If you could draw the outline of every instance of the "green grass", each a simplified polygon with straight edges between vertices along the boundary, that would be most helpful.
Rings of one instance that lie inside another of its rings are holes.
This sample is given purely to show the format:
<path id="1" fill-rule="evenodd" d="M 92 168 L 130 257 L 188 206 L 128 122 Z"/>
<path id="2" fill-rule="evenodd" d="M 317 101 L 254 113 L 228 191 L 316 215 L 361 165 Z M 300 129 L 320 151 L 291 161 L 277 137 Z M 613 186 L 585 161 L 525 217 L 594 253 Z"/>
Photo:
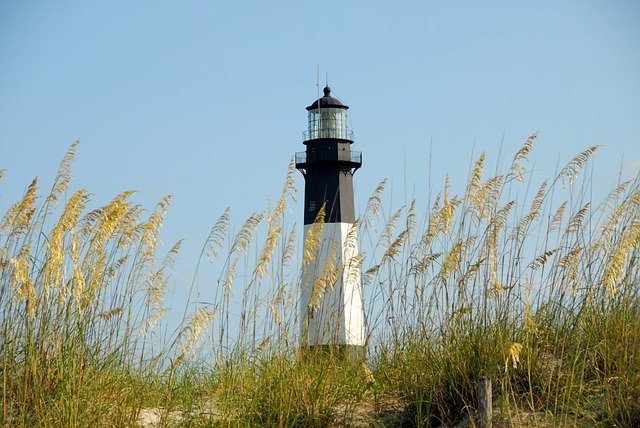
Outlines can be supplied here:
<path id="1" fill-rule="evenodd" d="M 586 149 L 546 181 L 538 183 L 525 166 L 537 136 L 531 136 L 503 171 L 486 177 L 484 153 L 472 166 L 463 195 L 451 195 L 448 177 L 441 192 L 431 200 L 412 201 L 384 216 L 385 181 L 375 190 L 358 222 L 359 244 L 371 243 L 361 257 L 368 329 L 366 361 L 350 361 L 335 355 L 301 353 L 298 348 L 297 291 L 304 257 L 288 212 L 295 195 L 290 167 L 280 199 L 274 205 L 249 217 L 237 231 L 230 230 L 230 211 L 224 211 L 206 239 L 196 271 L 218 269 L 215 284 L 202 284 L 195 273 L 190 295 L 206 286 L 214 298 L 212 304 L 189 303 L 180 326 L 166 336 L 165 293 L 181 242 L 176 243 L 167 254 L 157 254 L 159 232 L 170 198 L 164 198 L 150 213 L 132 201 L 132 192 L 124 192 L 104 207 L 89 211 L 89 194 L 81 189 L 68 196 L 75 143 L 63 160 L 51 191 L 41 198 L 35 180 L 22 199 L 10 207 L 0 223 L 0 311 L 3 426 L 137 426 L 140 416 L 153 411 L 160 426 L 436 426 L 474 419 L 477 410 L 476 381 L 488 376 L 493 382 L 495 424 L 501 426 L 640 426 L 640 178 L 617 184 L 603 201 L 589 200 L 590 178 L 582 174 L 597 148 Z"/>

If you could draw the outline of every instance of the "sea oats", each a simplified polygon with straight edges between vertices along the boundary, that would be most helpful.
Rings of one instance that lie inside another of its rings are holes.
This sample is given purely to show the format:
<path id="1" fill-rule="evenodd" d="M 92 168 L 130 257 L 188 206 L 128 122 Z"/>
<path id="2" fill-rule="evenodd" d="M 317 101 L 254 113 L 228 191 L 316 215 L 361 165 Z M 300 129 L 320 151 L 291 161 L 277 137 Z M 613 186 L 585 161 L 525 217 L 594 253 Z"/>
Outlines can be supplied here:
<path id="1" fill-rule="evenodd" d="M 529 136 L 525 142 L 516 153 L 513 159 L 511 167 L 509 172 L 507 176 L 507 180 L 513 178 L 520 182 L 523 182 L 524 176 L 526 169 L 518 162 L 522 160 L 528 161 L 528 155 L 532 149 L 534 143 L 538 136 L 538 132 L 536 132 Z"/>
<path id="2" fill-rule="evenodd" d="M 174 269 L 178 255 L 181 249 L 185 239 L 180 239 L 175 243 L 167 253 L 163 259 L 160 266 L 160 270 Z"/>
<path id="3" fill-rule="evenodd" d="M 270 304 L 268 305 L 275 323 L 278 325 L 280 325 L 282 321 L 276 308 L 276 305 L 272 303 L 268 303 Z"/>
<path id="4" fill-rule="evenodd" d="M 498 236 L 506 224 L 508 217 L 510 211 L 514 205 L 514 201 L 509 201 L 505 206 L 500 209 L 491 219 L 487 227 L 486 250 L 493 286 L 493 293 L 504 291 L 505 288 L 502 284 L 499 279 L 497 262 L 498 258 L 497 252 L 498 250 Z"/>
<path id="5" fill-rule="evenodd" d="M 122 220 L 126 215 L 129 210 L 129 197 L 136 193 L 133 191 L 125 191 L 116 196 L 111 202 L 102 209 L 96 224 L 96 229 L 94 237 L 92 241 L 92 247 L 99 247 L 112 238 L 119 229 Z"/>
<path id="6" fill-rule="evenodd" d="M 488 297 L 494 299 L 499 297 L 501 293 L 510 288 L 501 282 L 498 276 L 497 270 L 493 269 L 491 273 L 491 287 L 486 290 Z"/>
<path id="7" fill-rule="evenodd" d="M 515 342 L 510 345 L 508 352 L 509 354 L 505 362 L 505 373 L 508 369 L 508 365 L 509 359 L 511 359 L 513 368 L 517 369 L 518 365 L 520 362 L 520 355 L 523 349 L 523 345 L 519 343 Z"/>
<path id="8" fill-rule="evenodd" d="M 303 248 L 304 253 L 303 258 L 303 267 L 307 266 L 308 264 L 315 263 L 317 259 L 317 253 L 320 247 L 324 226 L 326 204 L 324 202 L 315 218 L 315 222 L 308 226 L 307 232 L 305 238 Z"/>
<path id="9" fill-rule="evenodd" d="M 147 223 L 140 223 L 140 218 L 144 210 L 141 205 L 137 204 L 133 205 L 129 203 L 127 211 L 120 221 L 120 224 L 116 247 L 117 250 L 126 250 L 131 246 L 133 242 L 140 240 L 145 231 L 148 226 Z"/>
<path id="10" fill-rule="evenodd" d="M 533 261 L 528 266 L 535 270 L 540 268 L 544 266 L 547 262 L 549 258 L 550 257 L 557 252 L 557 249 L 553 249 L 544 252 L 541 254 L 535 257 Z"/>
<path id="11" fill-rule="evenodd" d="M 296 171 L 294 158 L 292 158 L 290 162 L 281 194 L 274 210 L 269 212 L 268 224 L 277 224 L 282 217 L 286 209 L 288 198 L 295 202 L 295 194 L 296 190 L 294 183 L 293 175 Z"/>
<path id="12" fill-rule="evenodd" d="M 430 209 L 430 213 L 427 219 L 427 230 L 423 236 L 422 240 L 430 242 L 431 240 L 441 232 L 442 226 L 442 208 L 440 205 L 441 197 L 441 193 L 438 193 Z"/>
<path id="13" fill-rule="evenodd" d="M 455 197 L 453 201 L 449 198 L 450 182 L 448 175 L 445 178 L 445 182 L 443 202 L 443 206 L 440 212 L 438 217 L 441 224 L 440 230 L 445 234 L 448 234 L 449 231 L 453 222 L 455 210 L 458 204 Z"/>
<path id="14" fill-rule="evenodd" d="M 357 246 L 358 226 L 358 219 L 352 224 L 350 225 L 343 245 L 344 253 L 344 257 L 346 257 L 354 252 Z"/>
<path id="15" fill-rule="evenodd" d="M 423 257 L 411 266 L 409 270 L 409 274 L 420 275 L 424 275 L 429 267 L 430 267 L 435 260 L 442 256 L 442 253 L 432 253 Z"/>
<path id="16" fill-rule="evenodd" d="M 479 189 L 482 181 L 482 176 L 484 165 L 485 158 L 486 154 L 483 152 L 475 163 L 468 180 L 467 188 L 465 194 L 465 199 L 471 201 L 475 198 L 475 196 Z"/>
<path id="17" fill-rule="evenodd" d="M 295 202 L 296 200 L 296 189 L 293 177 L 296 171 L 295 162 L 295 157 L 292 157 L 288 166 L 287 172 L 283 186 L 281 194 L 281 200 L 287 201 L 285 200 L 288 198 Z"/>
<path id="18" fill-rule="evenodd" d="M 0 247 L 0 275 L 2 275 L 6 269 L 9 264 L 8 259 L 7 261 L 8 249 L 5 245 L 4 247 Z"/>
<path id="19" fill-rule="evenodd" d="M 515 201 L 509 201 L 501 208 L 496 212 L 494 216 L 490 219 L 488 227 L 491 229 L 493 234 L 495 235 L 505 226 L 508 219 L 508 215 L 515 204 Z"/>
<path id="20" fill-rule="evenodd" d="M 577 246 L 569 251 L 568 253 L 557 262 L 556 267 L 564 269 L 567 280 L 574 281 L 577 277 L 578 269 L 578 263 L 581 255 L 583 251 L 582 247 Z"/>
<path id="21" fill-rule="evenodd" d="M 274 210 L 269 210 L 267 220 L 267 236 L 253 271 L 253 274 L 256 279 L 260 279 L 266 275 L 268 265 L 271 261 L 283 230 L 280 225 L 280 221 L 283 216 L 286 206 L 286 200 L 292 194 L 293 186 L 293 180 L 292 175 L 294 170 L 290 164 L 282 194 Z"/>
<path id="22" fill-rule="evenodd" d="M 127 265 L 126 264 L 131 256 L 129 254 L 125 254 L 125 255 L 119 258 L 113 263 L 106 268 L 105 273 L 105 282 L 108 283 L 112 280 L 116 278 L 116 276 L 120 273 L 122 268 Z"/>
<path id="23" fill-rule="evenodd" d="M 423 246 L 429 242 L 440 233 L 448 234 L 452 226 L 455 215 L 455 211 L 461 201 L 455 197 L 450 199 L 449 192 L 449 186 L 450 184 L 448 176 L 445 179 L 445 184 L 443 193 L 436 196 L 434 203 L 431 209 L 431 214 L 428 219 L 427 233 L 421 238 L 421 245 Z M 442 207 L 439 205 L 442 198 Z"/>
<path id="24" fill-rule="evenodd" d="M 409 232 L 410 236 L 415 231 L 418 225 L 416 219 L 416 210 L 417 204 L 415 198 L 411 203 L 407 212 L 406 221 L 406 228 Z"/>
<path id="25" fill-rule="evenodd" d="M 523 326 L 526 332 L 536 334 L 538 333 L 538 327 L 533 315 L 532 314 L 533 309 L 531 299 L 532 283 L 529 279 L 525 279 L 525 293 L 523 313 Z"/>
<path id="26" fill-rule="evenodd" d="M 636 180 L 636 184 L 635 188 L 638 189 L 631 193 L 631 195 L 627 198 L 625 202 L 627 205 L 636 207 L 640 206 L 640 187 L 640 175 L 637 182 Z M 638 212 L 637 210 L 636 213 Z"/>
<path id="27" fill-rule="evenodd" d="M 481 258 L 471 265 L 469 267 L 458 280 L 457 285 L 461 291 L 467 283 L 474 277 L 485 260 L 485 258 Z"/>
<path id="28" fill-rule="evenodd" d="M 319 275 L 314 282 L 312 289 L 311 298 L 309 303 L 309 307 L 314 309 L 319 307 L 325 294 L 333 289 L 341 269 L 338 265 L 338 251 L 340 250 L 338 247 L 337 242 L 333 242 L 332 246 L 329 250 L 329 256 Z"/>
<path id="29" fill-rule="evenodd" d="M 117 307 L 112 309 L 98 313 L 97 317 L 104 320 L 109 320 L 114 317 L 121 315 L 123 312 L 123 307 Z"/>
<path id="30" fill-rule="evenodd" d="M 622 194 L 623 194 L 632 181 L 628 180 L 621 183 L 612 189 L 605 199 L 603 205 L 608 208 L 613 208 L 618 205 L 617 202 Z"/>
<path id="31" fill-rule="evenodd" d="M 500 174 L 489 179 L 480 185 L 477 191 L 473 196 L 472 200 L 474 209 L 474 216 L 477 221 L 487 218 L 494 212 L 500 201 L 500 196 L 504 182 L 504 177 Z"/>
<path id="32" fill-rule="evenodd" d="M 364 261 L 364 253 L 358 253 L 352 255 L 345 258 L 344 269 L 346 273 L 345 282 L 349 283 L 353 283 L 360 279 L 360 275 L 362 265 Z"/>
<path id="33" fill-rule="evenodd" d="M 18 253 L 16 257 L 9 260 L 9 264 L 12 269 L 10 282 L 14 297 L 17 303 L 25 303 L 27 314 L 32 317 L 35 313 L 35 302 L 36 297 L 35 282 L 30 273 L 31 265 L 31 258 L 30 260 L 31 251 L 30 246 L 26 244 Z"/>
<path id="34" fill-rule="evenodd" d="M 619 287 L 619 282 L 626 274 L 626 264 L 633 254 L 637 252 L 640 247 L 640 221 L 636 221 L 626 228 L 623 233 L 612 253 L 606 262 L 605 269 L 603 276 L 603 282 L 612 297 L 614 297 Z"/>
<path id="35" fill-rule="evenodd" d="M 596 145 L 589 148 L 585 150 L 581 153 L 576 156 L 567 164 L 565 166 L 556 177 L 556 180 L 561 179 L 564 187 L 567 180 L 571 185 L 575 178 L 593 155 L 597 151 L 600 146 Z"/>
<path id="36" fill-rule="evenodd" d="M 455 243 L 451 249 L 446 256 L 442 265 L 439 275 L 444 278 L 448 278 L 451 273 L 459 264 L 461 260 L 462 253 L 465 245 L 463 239 L 458 239 Z"/>
<path id="37" fill-rule="evenodd" d="M 58 225 L 63 231 L 67 231 L 76 226 L 79 222 L 81 213 L 84 211 L 86 204 L 90 199 L 88 194 L 85 189 L 80 189 L 73 194 L 69 199 L 59 220 Z"/>
<path id="38" fill-rule="evenodd" d="M 258 279 L 262 278 L 266 274 L 268 265 L 271 260 L 278 242 L 279 238 L 282 233 L 282 228 L 273 222 L 269 222 L 268 233 L 265 242 L 253 271 L 255 277 Z"/>
<path id="39" fill-rule="evenodd" d="M 147 315 L 148 319 L 155 319 L 154 313 L 164 310 L 163 306 L 168 282 L 166 271 L 172 268 L 175 264 L 176 258 L 180 250 L 183 241 L 181 240 L 175 243 L 165 256 L 159 266 L 155 271 L 150 271 L 153 267 L 153 260 L 147 259 L 143 256 L 137 260 L 137 264 L 134 268 L 139 276 L 138 278 L 146 278 L 142 286 L 142 290 L 145 295 L 147 308 L 149 312 Z M 111 282 L 112 276 L 108 274 L 104 279 L 107 284 Z M 155 321 L 147 322 L 147 325 L 155 324 Z M 110 271 L 109 267 L 106 271 Z"/>
<path id="40" fill-rule="evenodd" d="M 409 231 L 405 229 L 399 234 L 393 242 L 389 245 L 384 254 L 382 258 L 383 261 L 387 261 L 395 259 L 400 252 L 400 250 L 404 244 L 408 236 Z"/>
<path id="41" fill-rule="evenodd" d="M 514 229 L 511 238 L 517 242 L 522 242 L 527 234 L 532 223 L 534 221 L 539 217 L 543 202 L 546 195 L 547 185 L 547 181 L 545 180 L 538 190 L 532 202 L 528 213 L 525 215 Z"/>
<path id="42" fill-rule="evenodd" d="M 81 298 L 84 294 L 84 291 L 86 287 L 84 274 L 83 274 L 80 261 L 80 252 L 78 246 L 78 240 L 77 235 L 72 232 L 71 237 L 71 241 L 70 250 L 71 254 L 72 274 L 72 289 L 74 297 L 77 302 L 80 302 Z"/>
<path id="43" fill-rule="evenodd" d="M 373 194 L 369 198 L 367 202 L 366 208 L 362 216 L 362 223 L 365 228 L 373 228 L 373 218 L 378 218 L 380 215 L 381 198 L 387 184 L 387 179 L 383 179 L 375 188 Z"/>
<path id="44" fill-rule="evenodd" d="M 565 269 L 570 267 L 575 264 L 583 250 L 584 249 L 578 246 L 569 251 L 566 255 L 559 259 L 556 265 L 557 267 Z"/>
<path id="45" fill-rule="evenodd" d="M 552 231 L 558 229 L 562 221 L 567 204 L 567 201 L 564 201 L 558 208 L 554 214 L 551 218 L 550 223 L 549 221 L 548 231 Z"/>
<path id="46" fill-rule="evenodd" d="M 48 251 L 48 258 L 43 268 L 44 282 L 43 288 L 46 297 L 52 287 L 60 293 L 59 298 L 63 300 L 66 296 L 66 291 L 63 286 L 64 281 L 63 274 L 63 269 L 65 262 L 64 239 L 66 233 L 73 228 L 77 226 L 80 216 L 89 198 L 85 190 L 82 189 L 75 192 L 68 201 L 57 223 L 51 231 L 47 245 Z"/>
<path id="47" fill-rule="evenodd" d="M 230 217 L 230 209 L 226 208 L 217 220 L 211 230 L 205 242 L 205 251 L 209 260 L 212 261 L 218 256 L 218 250 L 222 248 Z"/>
<path id="48" fill-rule="evenodd" d="M 574 233 L 579 231 L 586 216 L 590 207 L 590 203 L 587 203 L 581 208 L 572 216 L 568 222 L 567 226 L 565 229 L 564 234 L 569 234 Z"/>
<path id="49" fill-rule="evenodd" d="M 96 292 L 105 286 L 105 270 L 107 267 L 107 247 L 108 243 L 119 231 L 123 220 L 126 216 L 130 206 L 128 199 L 134 192 L 132 191 L 126 191 L 118 195 L 107 205 L 103 209 L 99 211 L 99 216 L 92 229 L 94 231 L 89 243 L 89 247 L 83 261 L 83 268 L 85 268 L 90 272 L 87 276 L 87 285 L 85 302 L 92 301 L 96 296 Z"/>
<path id="50" fill-rule="evenodd" d="M 236 235 L 231 246 L 230 253 L 238 251 L 246 254 L 253 239 L 255 231 L 263 218 L 263 213 L 253 213 L 244 223 L 240 230 Z"/>
<path id="51" fill-rule="evenodd" d="M 430 209 L 430 213 L 427 217 L 426 222 L 426 230 L 417 243 L 413 252 L 414 257 L 418 259 L 431 252 L 431 248 L 430 247 L 435 237 L 446 227 L 446 222 L 444 220 L 446 209 L 440 206 L 441 194 L 438 194 L 435 199 L 433 204 Z M 451 201 L 454 211 L 460 201 L 455 200 Z"/>
<path id="52" fill-rule="evenodd" d="M 68 150 L 60 163 L 51 192 L 46 199 L 48 208 L 52 210 L 59 198 L 68 188 L 72 178 L 71 174 L 73 162 L 76 156 L 77 147 L 78 147 L 81 141 L 75 141 Z"/>
<path id="53" fill-rule="evenodd" d="M 162 269 L 149 275 L 147 279 L 146 294 L 146 301 L 149 306 L 153 308 L 160 308 L 164 301 L 165 292 L 167 287 L 167 279 Z"/>
<path id="54" fill-rule="evenodd" d="M 217 311 L 208 309 L 204 307 L 202 307 L 195 310 L 192 314 L 182 332 L 183 334 L 189 332 L 188 336 L 183 336 L 182 348 L 180 354 L 193 354 L 199 345 L 202 335 L 208 327 L 211 321 L 213 321 L 216 315 Z"/>
<path id="55" fill-rule="evenodd" d="M 10 235 L 16 235 L 21 233 L 28 229 L 35 212 L 35 204 L 37 196 L 38 180 L 36 177 L 28 187 L 22 200 L 11 206 L 0 224 L 0 233 L 5 232 L 10 232 Z"/>
<path id="56" fill-rule="evenodd" d="M 105 277 L 106 261 L 106 254 L 102 246 L 97 253 L 89 268 L 89 276 L 88 274 L 89 282 L 82 298 L 85 305 L 89 305 L 96 299 L 100 290 L 106 286 L 104 281 Z"/>
<path id="57" fill-rule="evenodd" d="M 296 253 L 296 223 L 291 228 L 287 238 L 286 243 L 284 250 L 282 254 L 282 266 L 286 268 L 290 266 L 295 259 Z"/>
<path id="58" fill-rule="evenodd" d="M 378 245 L 385 247 L 389 246 L 391 244 L 395 230 L 397 226 L 397 223 L 402 214 L 403 208 L 400 208 L 393 213 L 388 220 L 385 225 L 380 236 Z"/>
<path id="59" fill-rule="evenodd" d="M 79 229 L 82 236 L 86 236 L 90 235 L 93 231 L 95 226 L 100 218 L 104 210 L 104 206 L 91 211 L 83 216 L 79 223 Z"/>
<path id="60" fill-rule="evenodd" d="M 164 217 L 168 207 L 172 199 L 172 195 L 165 195 L 157 204 L 154 210 L 143 227 L 141 239 L 142 247 L 141 255 L 144 260 L 150 260 L 154 257 L 159 236 L 159 232 L 162 226 Z"/>
<path id="61" fill-rule="evenodd" d="M 223 285 L 225 299 L 228 300 L 231 298 L 231 294 L 237 266 L 238 259 L 233 259 L 230 263 L 226 273 Z"/>
<path id="62" fill-rule="evenodd" d="M 56 227 L 52 230 L 48 244 L 48 258 L 43 268 L 43 291 L 46 299 L 48 298 L 50 291 L 59 291 L 61 300 L 64 298 L 64 287 L 62 286 L 64 282 L 63 273 L 63 268 L 65 261 L 65 257 L 63 243 L 63 229 Z"/>
<path id="63" fill-rule="evenodd" d="M 140 329 L 139 333 L 141 336 L 145 336 L 153 330 L 153 329 L 164 316 L 168 314 L 168 309 L 164 308 L 158 308 L 150 313 L 148 317 L 144 321 L 143 325 Z"/>
<path id="64" fill-rule="evenodd" d="M 363 275 L 363 282 L 362 282 L 365 287 L 371 284 L 371 283 L 378 273 L 382 265 L 380 264 L 376 264 L 367 270 Z"/>
<path id="65" fill-rule="evenodd" d="M 612 207 L 611 211 L 600 227 L 601 236 L 592 249 L 593 252 L 599 248 L 603 249 L 606 254 L 614 243 L 614 238 L 619 235 L 620 223 L 631 213 L 636 213 L 640 212 L 640 189 L 639 191 L 634 192 L 617 206 Z"/>
<path id="66" fill-rule="evenodd" d="M 498 210 L 492 218 L 491 218 L 487 227 L 487 239 L 486 239 L 488 247 L 495 252 L 497 246 L 497 242 L 499 234 L 506 224 L 509 214 L 511 210 L 515 204 L 515 201 L 508 201 L 502 208 Z"/>

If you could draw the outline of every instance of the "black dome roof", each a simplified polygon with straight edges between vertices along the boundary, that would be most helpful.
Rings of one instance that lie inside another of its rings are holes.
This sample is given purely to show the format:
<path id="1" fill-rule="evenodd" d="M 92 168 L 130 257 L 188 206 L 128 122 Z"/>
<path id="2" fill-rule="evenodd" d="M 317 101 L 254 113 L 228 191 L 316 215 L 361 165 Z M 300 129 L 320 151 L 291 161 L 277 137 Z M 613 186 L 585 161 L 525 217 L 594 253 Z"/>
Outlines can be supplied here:
<path id="1" fill-rule="evenodd" d="M 330 95 L 331 91 L 330 87 L 326 86 L 323 91 L 324 92 L 324 96 L 318 100 L 314 101 L 314 103 L 305 108 L 308 110 L 314 110 L 319 108 L 317 107 L 324 108 L 335 108 L 348 109 L 349 107 Z"/>

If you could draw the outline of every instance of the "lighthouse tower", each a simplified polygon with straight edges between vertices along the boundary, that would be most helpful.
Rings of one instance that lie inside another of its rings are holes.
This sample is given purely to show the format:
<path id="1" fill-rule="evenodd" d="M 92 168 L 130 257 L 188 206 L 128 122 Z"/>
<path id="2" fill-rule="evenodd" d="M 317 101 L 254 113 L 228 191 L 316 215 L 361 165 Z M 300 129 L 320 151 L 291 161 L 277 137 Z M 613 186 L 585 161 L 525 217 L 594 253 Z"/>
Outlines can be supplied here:
<path id="1" fill-rule="evenodd" d="M 356 234 L 353 186 L 353 174 L 362 164 L 362 153 L 351 150 L 353 134 L 348 127 L 348 107 L 332 96 L 330 87 L 324 87 L 324 95 L 308 107 L 308 129 L 304 134 L 305 152 L 296 153 L 296 168 L 302 172 L 305 180 L 304 215 L 304 262 L 300 306 L 301 347 L 320 348 L 354 357 L 362 356 L 364 347 L 364 318 Z"/>

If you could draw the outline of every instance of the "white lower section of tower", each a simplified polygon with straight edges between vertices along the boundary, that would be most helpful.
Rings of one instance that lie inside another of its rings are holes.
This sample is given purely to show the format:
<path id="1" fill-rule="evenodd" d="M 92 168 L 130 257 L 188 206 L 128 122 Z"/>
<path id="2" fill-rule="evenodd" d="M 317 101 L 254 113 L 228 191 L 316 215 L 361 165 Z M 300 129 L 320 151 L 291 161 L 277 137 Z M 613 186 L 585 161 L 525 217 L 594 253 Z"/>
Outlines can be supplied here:
<path id="1" fill-rule="evenodd" d="M 352 223 L 325 223 L 304 225 L 305 258 L 307 262 L 303 268 L 300 307 L 301 331 L 301 346 L 327 345 L 348 345 L 363 346 L 365 341 L 363 304 L 361 289 L 361 279 L 356 234 Z M 315 261 L 309 261 L 309 253 L 315 254 Z"/>

